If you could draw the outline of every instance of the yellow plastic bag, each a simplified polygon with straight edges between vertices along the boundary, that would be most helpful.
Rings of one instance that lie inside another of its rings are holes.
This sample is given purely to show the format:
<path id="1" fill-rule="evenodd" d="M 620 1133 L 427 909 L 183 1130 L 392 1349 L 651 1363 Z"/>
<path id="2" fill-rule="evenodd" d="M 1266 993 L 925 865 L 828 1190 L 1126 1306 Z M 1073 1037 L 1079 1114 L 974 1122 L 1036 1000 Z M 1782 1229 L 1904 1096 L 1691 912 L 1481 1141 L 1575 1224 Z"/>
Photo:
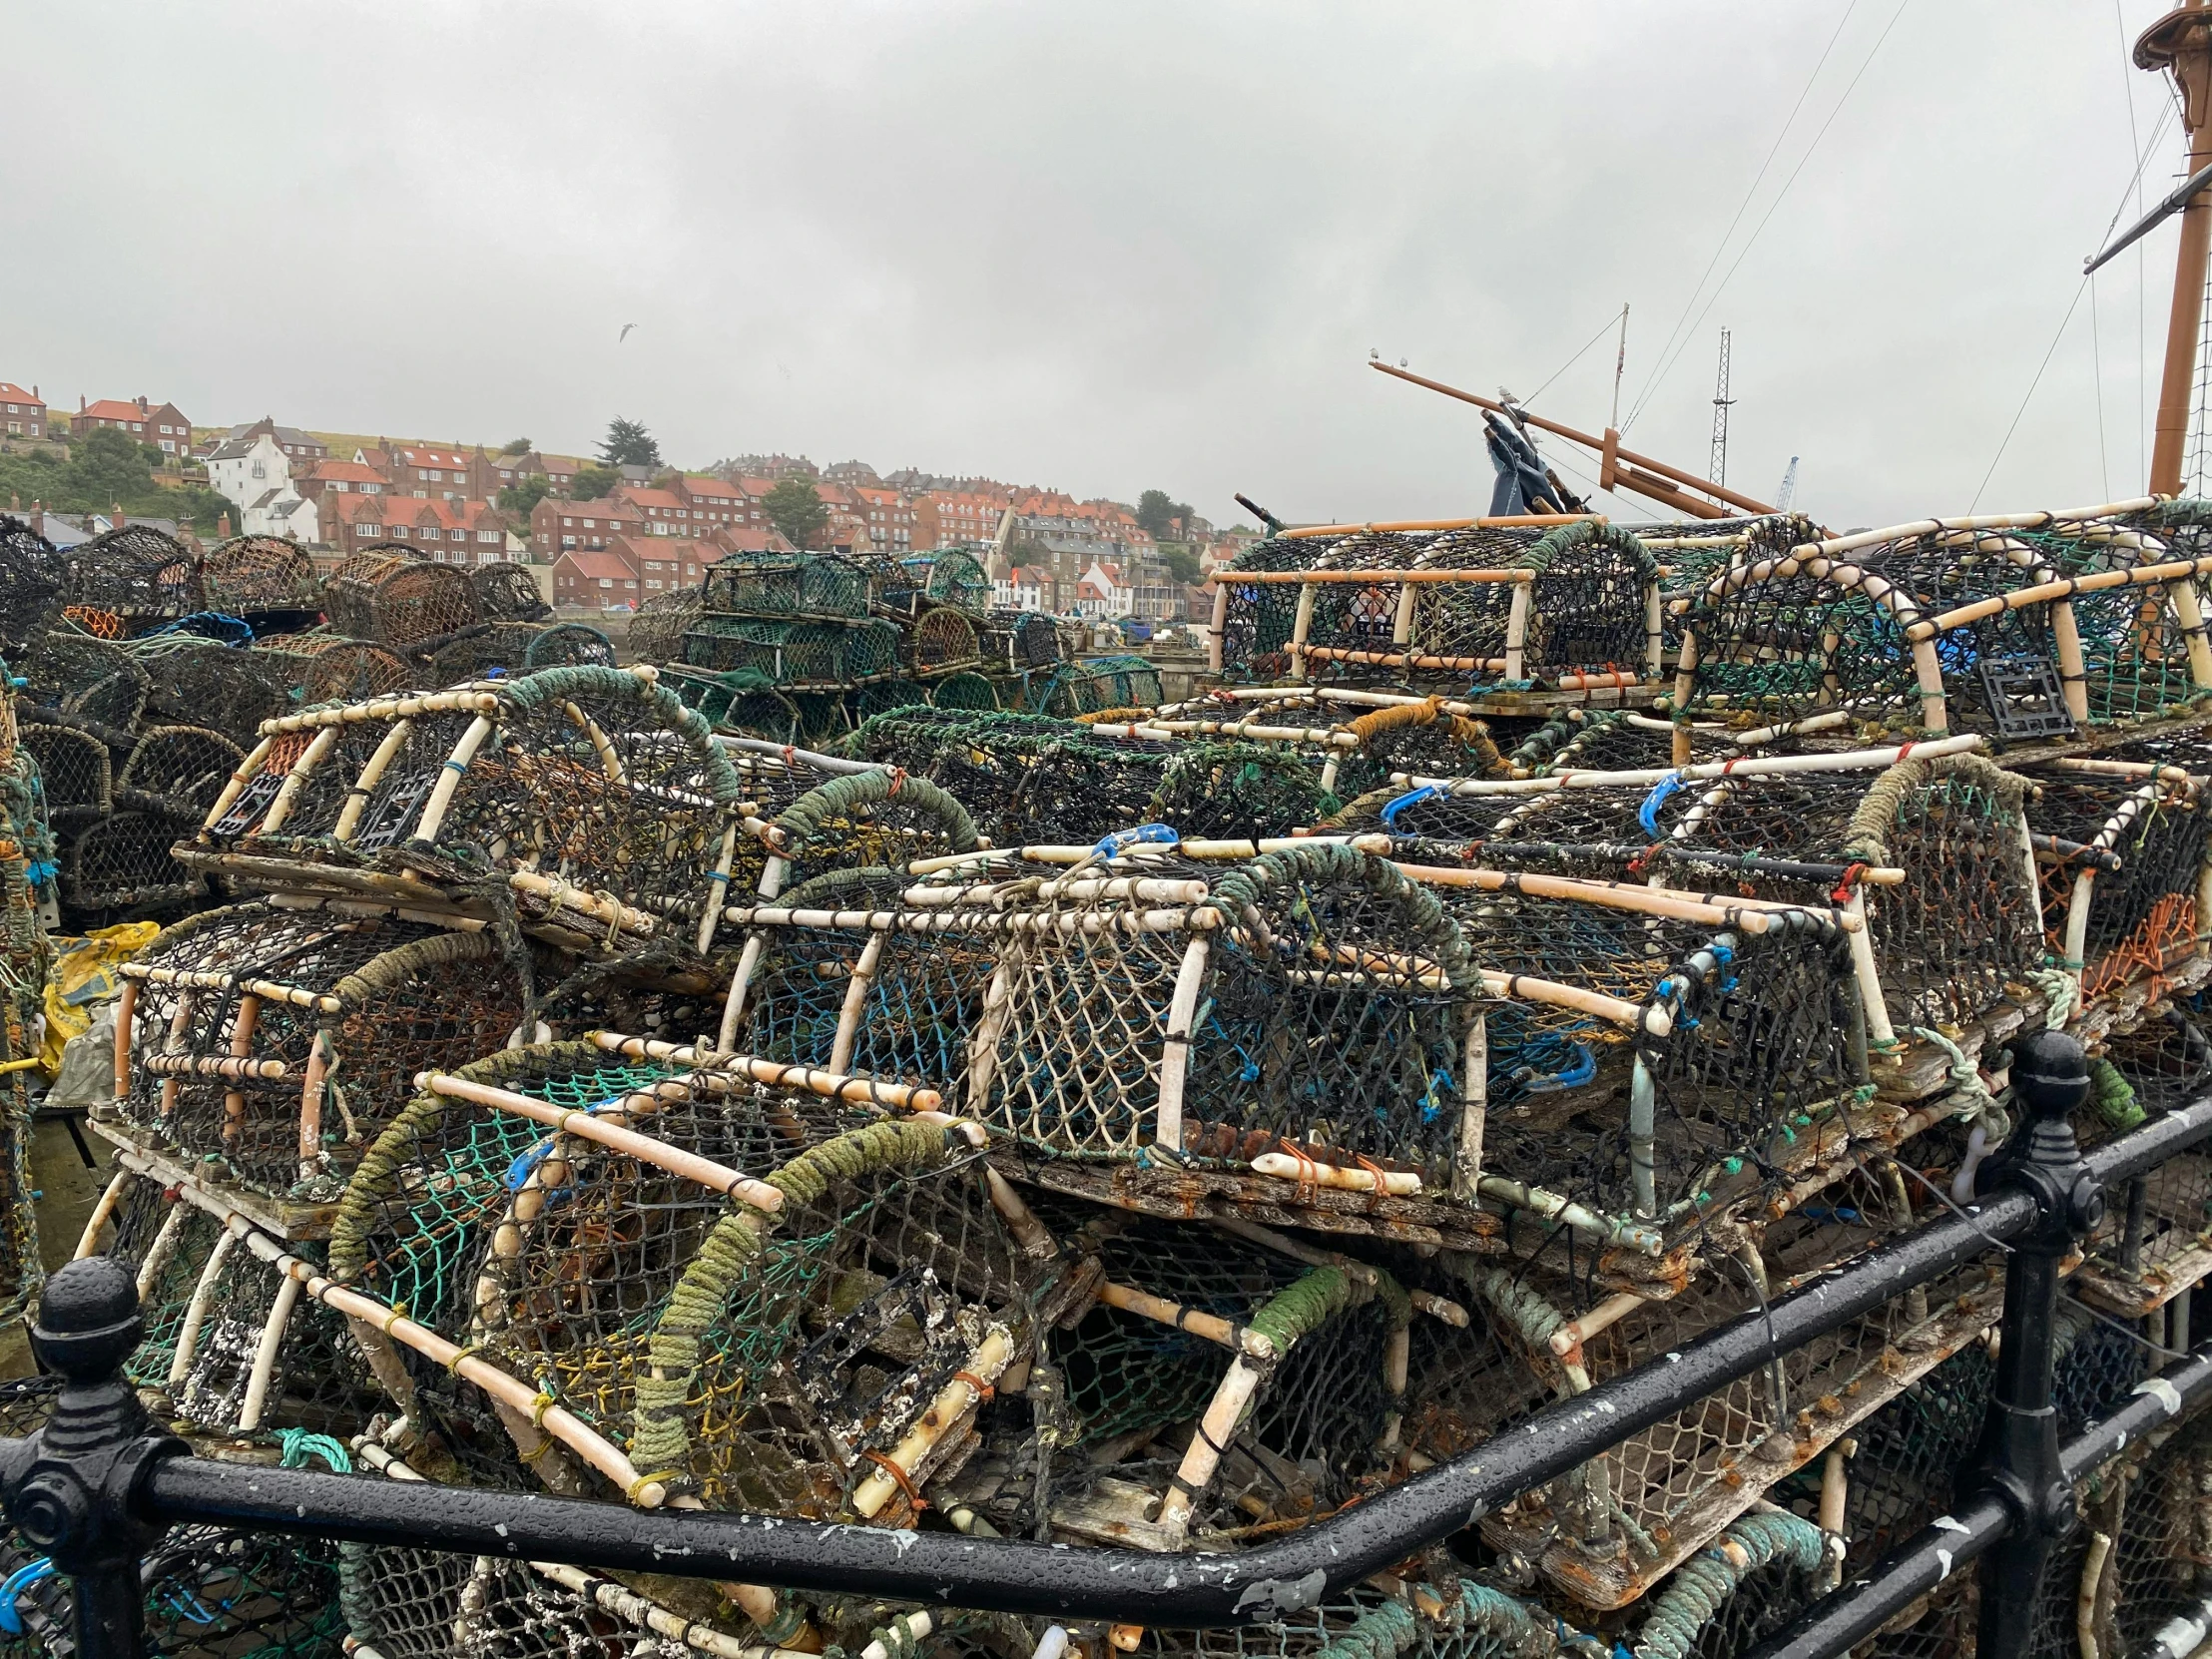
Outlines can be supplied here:
<path id="1" fill-rule="evenodd" d="M 57 935 L 51 940 L 57 954 L 44 988 L 45 1030 L 39 1058 L 41 1070 L 50 1080 L 59 1074 L 63 1050 L 69 1039 L 89 1029 L 96 1005 L 120 994 L 121 984 L 115 970 L 148 946 L 161 932 L 160 924 L 149 921 L 97 929 L 84 936 Z"/>

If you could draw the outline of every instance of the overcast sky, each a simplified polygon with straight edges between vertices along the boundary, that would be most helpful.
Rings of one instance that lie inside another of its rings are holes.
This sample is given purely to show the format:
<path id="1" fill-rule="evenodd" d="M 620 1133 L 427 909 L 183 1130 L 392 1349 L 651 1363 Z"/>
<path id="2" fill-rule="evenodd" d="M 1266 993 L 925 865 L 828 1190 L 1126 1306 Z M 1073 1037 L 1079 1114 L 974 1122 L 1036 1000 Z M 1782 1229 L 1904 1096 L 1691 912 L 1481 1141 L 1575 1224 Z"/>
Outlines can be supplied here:
<path id="1" fill-rule="evenodd" d="M 1629 444 L 1699 471 L 1706 461 L 1718 327 L 1735 329 L 1732 484 L 1770 499 L 1791 454 L 1802 455 L 1799 504 L 1835 527 L 1962 511 L 2098 503 L 2140 490 L 2172 268 L 2171 228 L 2101 274 L 2059 335 L 2084 256 L 2099 245 L 2172 98 L 2123 51 L 2163 0 L 1632 0 L 1574 3 L 843 0 L 611 6 L 198 1 L 188 7 L 0 0 L 15 115 L 0 160 L 10 254 L 0 265 L 0 373 L 73 408 L 80 394 L 168 397 L 203 424 L 262 416 L 324 429 L 584 450 L 617 412 L 645 420 L 677 463 L 772 448 L 1133 497 L 1156 485 L 1226 522 L 1240 489 L 1291 519 L 1411 517 L 1480 510 L 1490 486 L 1477 412 L 1367 370 L 1369 351 L 1487 394 L 1504 384 L 1568 425 L 1603 427 L 1613 386 L 1611 334 L 1551 379 L 1627 300 Z M 2146 203 L 2180 176 L 2181 142 L 2171 119 L 2142 173 Z M 1723 247 L 1682 350 L 1654 386 L 1662 346 Z M 2054 336 L 2059 343 L 1984 492 L 1980 485 Z"/>

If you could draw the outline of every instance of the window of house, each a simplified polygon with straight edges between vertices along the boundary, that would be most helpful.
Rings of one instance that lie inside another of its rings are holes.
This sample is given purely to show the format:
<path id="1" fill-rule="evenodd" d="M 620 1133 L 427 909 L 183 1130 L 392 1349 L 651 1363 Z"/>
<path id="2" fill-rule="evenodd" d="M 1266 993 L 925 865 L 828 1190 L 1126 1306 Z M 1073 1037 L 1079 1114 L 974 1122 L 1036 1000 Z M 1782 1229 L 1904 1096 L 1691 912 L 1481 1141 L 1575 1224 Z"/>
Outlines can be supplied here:
<path id="1" fill-rule="evenodd" d="M 355 526 L 355 533 L 357 537 L 376 537 L 380 532 L 380 526 L 372 522 L 365 522 Z"/>
<path id="2" fill-rule="evenodd" d="M 404 525 L 391 525 L 388 533 L 393 537 L 399 539 L 406 539 L 409 535 L 409 528 Z"/>
<path id="3" fill-rule="evenodd" d="M 599 587 L 604 590 L 612 588 L 614 584 L 612 579 L 604 578 L 600 578 L 598 582 Z"/>
<path id="4" fill-rule="evenodd" d="M 477 539 L 479 543 L 497 545 L 500 539 L 500 532 L 495 529 L 484 529 L 477 532 Z"/>
<path id="5" fill-rule="evenodd" d="M 254 478 L 259 479 L 266 477 L 266 462 L 260 459 L 252 461 L 251 474 Z"/>

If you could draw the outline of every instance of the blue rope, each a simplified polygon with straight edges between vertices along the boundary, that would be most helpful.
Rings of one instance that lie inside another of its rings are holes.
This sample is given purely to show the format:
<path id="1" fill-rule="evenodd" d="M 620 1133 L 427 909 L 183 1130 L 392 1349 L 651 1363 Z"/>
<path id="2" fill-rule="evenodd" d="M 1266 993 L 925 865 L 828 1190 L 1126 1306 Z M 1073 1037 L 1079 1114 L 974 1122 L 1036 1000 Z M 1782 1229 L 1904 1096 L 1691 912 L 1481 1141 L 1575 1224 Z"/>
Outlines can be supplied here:
<path id="1" fill-rule="evenodd" d="M 1178 845 L 1180 839 L 1179 830 L 1165 824 L 1152 823 L 1109 833 L 1098 840 L 1092 850 L 1099 857 L 1114 858 L 1134 845 Z"/>

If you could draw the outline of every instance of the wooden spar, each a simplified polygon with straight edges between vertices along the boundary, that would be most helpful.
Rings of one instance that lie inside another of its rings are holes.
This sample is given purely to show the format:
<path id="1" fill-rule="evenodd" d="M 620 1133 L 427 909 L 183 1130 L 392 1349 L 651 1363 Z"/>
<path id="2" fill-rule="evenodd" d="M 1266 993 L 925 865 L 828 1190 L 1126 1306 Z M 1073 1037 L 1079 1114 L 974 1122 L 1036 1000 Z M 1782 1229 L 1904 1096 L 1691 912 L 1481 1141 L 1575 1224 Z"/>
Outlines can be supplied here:
<path id="1" fill-rule="evenodd" d="M 2149 484 L 2153 494 L 2179 495 L 2196 371 L 2195 357 L 2201 323 L 2208 253 L 2212 253 L 2212 202 L 2200 195 L 2191 198 L 2182 215 Z M 2212 17 L 2201 4 L 2191 4 L 2160 17 L 2135 42 L 2134 63 L 2143 70 L 2169 69 L 2180 93 L 2181 113 L 2189 147 L 2188 173 L 2194 175 L 2212 164 Z"/>
<path id="2" fill-rule="evenodd" d="M 1537 573 L 1532 570 L 1506 569 L 1408 569 L 1363 568 L 1302 571 L 1217 571 L 1207 577 L 1206 582 L 1232 586 L 1338 584 L 1379 585 L 1437 583 L 1470 585 L 1534 583 Z M 1564 524 L 1578 519 L 1559 519 Z"/>
<path id="3" fill-rule="evenodd" d="M 1644 455 L 1620 447 L 1617 440 L 1585 433 L 1522 410 L 1516 412 L 1527 424 L 1573 441 L 1603 456 L 1611 455 L 1624 464 L 1616 470 L 1616 482 L 1641 494 L 1682 508 L 1698 518 L 1732 516 L 1683 495 L 1670 485 L 1684 485 L 1754 516 L 1776 513 L 1774 507 Z M 1507 405 L 1373 359 L 1369 366 L 1384 373 L 1496 413 L 1508 414 Z"/>
<path id="4" fill-rule="evenodd" d="M 1608 521 L 1605 515 L 1590 513 L 1534 514 L 1491 516 L 1466 519 L 1375 522 L 1363 524 L 1328 524 L 1304 526 L 1283 531 L 1272 539 L 1287 540 L 1347 534 L 1431 531 L 1449 531 L 1471 528 L 1553 528 L 1587 520 L 1602 525 Z"/>

